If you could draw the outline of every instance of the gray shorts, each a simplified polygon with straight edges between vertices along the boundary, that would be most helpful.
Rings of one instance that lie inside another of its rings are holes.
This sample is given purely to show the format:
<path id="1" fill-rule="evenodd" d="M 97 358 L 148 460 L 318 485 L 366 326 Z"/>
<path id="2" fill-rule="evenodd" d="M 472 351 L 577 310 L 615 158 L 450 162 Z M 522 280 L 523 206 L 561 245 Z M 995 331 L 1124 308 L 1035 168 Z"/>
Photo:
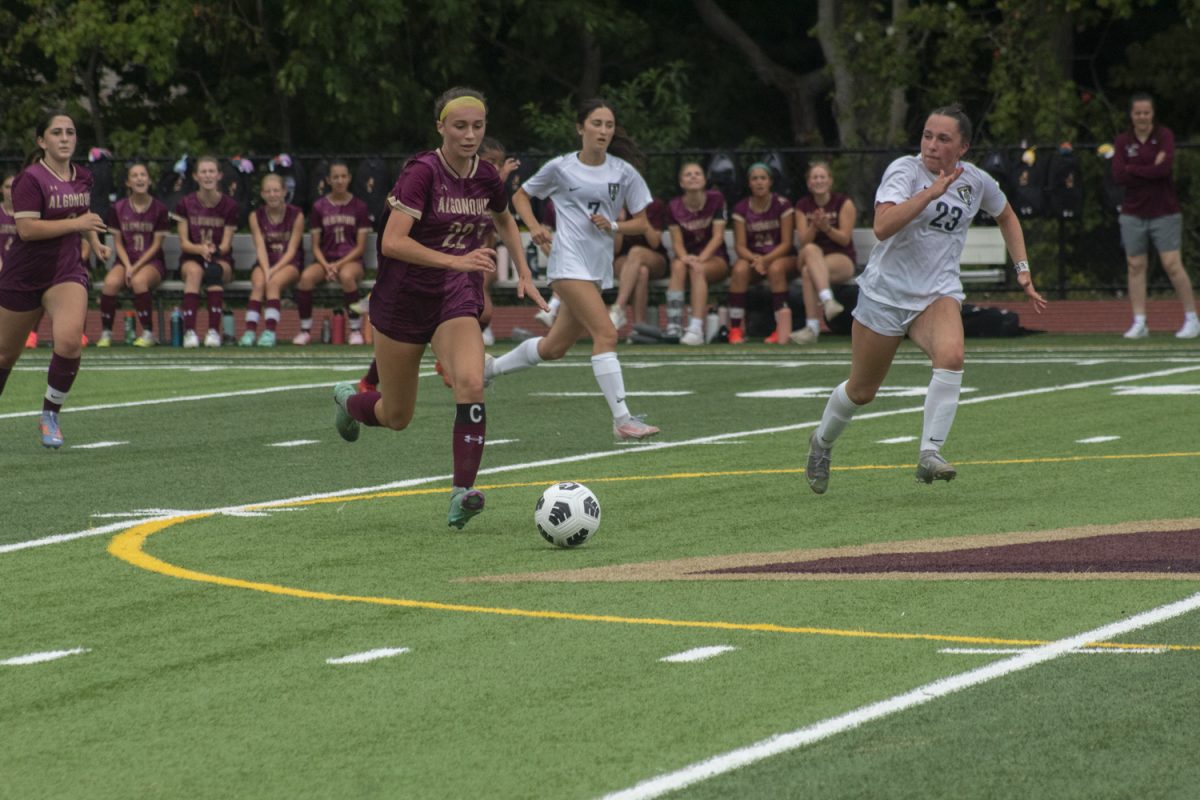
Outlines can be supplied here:
<path id="1" fill-rule="evenodd" d="M 1181 213 L 1152 218 L 1143 218 L 1122 214 L 1118 216 L 1122 243 L 1127 257 L 1137 257 L 1146 255 L 1151 241 L 1158 254 L 1181 250 Z"/>
<path id="2" fill-rule="evenodd" d="M 860 291 L 856 305 L 852 312 L 852 317 L 864 326 L 881 335 L 903 337 L 916 319 L 923 313 L 925 309 L 916 310 L 897 307 L 872 299 Z"/>

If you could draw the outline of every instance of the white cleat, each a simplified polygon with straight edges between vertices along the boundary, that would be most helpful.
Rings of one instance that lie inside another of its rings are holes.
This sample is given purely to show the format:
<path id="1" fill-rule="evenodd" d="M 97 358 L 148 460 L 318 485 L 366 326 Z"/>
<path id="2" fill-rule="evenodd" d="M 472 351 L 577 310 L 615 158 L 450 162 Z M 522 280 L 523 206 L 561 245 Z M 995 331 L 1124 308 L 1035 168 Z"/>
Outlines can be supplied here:
<path id="1" fill-rule="evenodd" d="M 210 348 L 219 348 L 222 343 L 221 335 L 216 329 L 209 329 L 206 334 L 204 340 L 204 346 Z"/>
<path id="2" fill-rule="evenodd" d="M 680 337 L 680 343 L 684 345 L 693 346 L 703 345 L 705 343 L 703 334 L 690 329 Z"/>
<path id="3" fill-rule="evenodd" d="M 827 321 L 836 317 L 844 311 L 844 306 L 835 299 L 831 298 L 822 303 L 824 316 Z"/>
<path id="4" fill-rule="evenodd" d="M 614 326 L 618 331 L 625 326 L 627 319 L 624 309 L 614 303 L 609 310 L 609 316 Z"/>
<path id="5" fill-rule="evenodd" d="M 1194 319 L 1185 321 L 1182 327 L 1176 332 L 1175 337 L 1181 339 L 1190 339 L 1200 337 L 1200 320 Z"/>
<path id="6" fill-rule="evenodd" d="M 185 333 L 182 346 L 186 349 L 192 349 L 200 347 L 200 341 L 197 334 L 194 330 L 190 330 Z"/>
<path id="7" fill-rule="evenodd" d="M 535 320 L 548 328 L 552 327 L 557 316 L 556 312 L 546 311 L 540 311 L 535 314 Z"/>
<path id="8" fill-rule="evenodd" d="M 799 345 L 815 344 L 820 336 L 807 326 L 794 331 L 790 334 L 789 339 L 792 343 Z"/>
<path id="9" fill-rule="evenodd" d="M 351 331 L 348 338 L 348 344 L 354 346 L 363 345 L 365 342 L 363 334 L 359 331 Z"/>
<path id="10" fill-rule="evenodd" d="M 1147 326 L 1143 323 L 1135 323 L 1123 334 L 1123 338 L 1130 339 L 1135 339 L 1146 338 L 1150 335 Z"/>
<path id="11" fill-rule="evenodd" d="M 308 330 L 303 330 L 292 339 L 292 344 L 298 346 L 307 346 L 311 341 L 311 334 Z"/>
<path id="12" fill-rule="evenodd" d="M 613 428 L 614 436 L 620 440 L 642 440 L 660 432 L 659 428 L 646 424 L 642 416 L 631 416 L 625 421 L 619 423 L 614 419 Z"/>

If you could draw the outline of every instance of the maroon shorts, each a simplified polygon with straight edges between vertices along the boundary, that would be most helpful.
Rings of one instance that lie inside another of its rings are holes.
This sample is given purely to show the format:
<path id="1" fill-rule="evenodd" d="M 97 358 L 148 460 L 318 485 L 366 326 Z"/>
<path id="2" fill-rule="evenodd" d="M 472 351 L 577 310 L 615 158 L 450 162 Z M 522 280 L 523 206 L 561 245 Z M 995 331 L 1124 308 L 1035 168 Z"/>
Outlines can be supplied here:
<path id="1" fill-rule="evenodd" d="M 166 270 L 164 260 L 156 258 L 151 260 L 147 265 L 156 270 L 162 279 L 166 279 Z M 114 267 L 118 264 L 114 263 Z M 113 267 L 110 267 L 110 272 Z"/>
<path id="2" fill-rule="evenodd" d="M 483 308 L 481 292 L 469 286 L 459 286 L 439 295 L 408 291 L 392 292 L 377 283 L 369 301 L 370 321 L 374 328 L 389 338 L 398 341 L 413 344 L 428 344 L 439 326 L 445 321 L 460 317 L 479 318 Z"/>
<path id="3" fill-rule="evenodd" d="M 42 307 L 42 297 L 46 291 L 56 285 L 64 283 L 78 283 L 90 292 L 90 281 L 86 268 L 81 264 L 72 269 L 60 270 L 47 284 L 35 279 L 34 276 L 11 269 L 0 270 L 0 307 L 19 313 L 31 311 Z"/>

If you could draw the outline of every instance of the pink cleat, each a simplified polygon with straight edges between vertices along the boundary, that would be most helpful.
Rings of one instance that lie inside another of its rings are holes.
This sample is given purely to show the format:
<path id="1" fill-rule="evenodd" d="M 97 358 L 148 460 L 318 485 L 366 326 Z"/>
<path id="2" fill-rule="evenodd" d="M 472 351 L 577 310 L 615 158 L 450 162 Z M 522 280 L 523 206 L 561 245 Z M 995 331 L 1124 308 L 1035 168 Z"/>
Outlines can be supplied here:
<path id="1" fill-rule="evenodd" d="M 659 428 L 646 424 L 642 416 L 632 416 L 623 422 L 614 421 L 613 428 L 614 436 L 620 440 L 642 440 L 660 432 Z"/>

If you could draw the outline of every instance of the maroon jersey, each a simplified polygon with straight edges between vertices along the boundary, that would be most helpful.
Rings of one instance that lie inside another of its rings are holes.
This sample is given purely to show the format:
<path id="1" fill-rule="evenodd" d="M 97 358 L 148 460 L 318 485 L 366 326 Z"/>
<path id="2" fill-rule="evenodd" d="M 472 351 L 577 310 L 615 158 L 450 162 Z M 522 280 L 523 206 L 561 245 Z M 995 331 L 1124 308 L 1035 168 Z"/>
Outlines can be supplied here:
<path id="1" fill-rule="evenodd" d="M 842 207 L 849 199 L 848 195 L 832 192 L 825 206 L 818 206 L 811 195 L 805 195 L 797 201 L 795 208 L 797 214 L 810 218 L 817 212 L 823 213 L 831 227 L 837 228 Z M 839 253 L 846 255 L 852 262 L 857 263 L 855 251 L 852 238 L 845 246 L 835 242 L 823 231 L 817 230 L 813 243 L 820 247 L 824 254 Z"/>
<path id="2" fill-rule="evenodd" d="M 665 231 L 666 226 L 667 204 L 659 199 L 653 199 L 645 209 L 648 222 L 653 229 L 661 233 Z M 625 235 L 622 240 L 622 245 L 619 255 L 627 254 L 635 245 L 649 248 L 661 253 L 666 253 L 661 241 L 658 248 L 651 248 L 645 236 L 631 236 Z"/>
<path id="3" fill-rule="evenodd" d="M 14 217 L 0 206 L 0 264 L 7 260 L 9 248 L 16 237 L 16 229 Z"/>
<path id="4" fill-rule="evenodd" d="M 25 169 L 15 179 L 12 188 L 13 219 L 38 219 L 52 221 L 73 218 L 90 212 L 91 173 L 81 166 L 69 165 L 70 177 L 65 180 L 54 173 L 44 161 L 38 161 Z M 4 259 L 3 280 L 9 288 L 38 289 L 62 282 L 73 281 L 87 285 L 86 269 L 81 260 L 82 236 L 77 231 L 53 238 L 29 241 L 18 238 L 12 241 Z"/>
<path id="5" fill-rule="evenodd" d="M 743 222 L 745 227 L 746 243 L 751 252 L 760 255 L 767 255 L 780 244 L 782 233 L 782 219 L 795 213 L 789 201 L 773 192 L 769 197 L 766 210 L 760 212 L 753 210 L 751 197 L 744 198 L 735 205 L 732 216 L 734 220 Z"/>
<path id="6" fill-rule="evenodd" d="M 219 246 L 223 239 L 225 227 L 237 227 L 239 215 L 237 203 L 230 197 L 223 194 L 214 206 L 208 206 L 201 201 L 197 191 L 180 199 L 174 211 L 175 218 L 186 220 L 188 224 L 188 240 L 194 244 L 199 244 L 211 242 Z"/>
<path id="7" fill-rule="evenodd" d="M 1132 129 L 1121 134 L 1115 139 L 1112 172 L 1114 180 L 1126 188 L 1121 208 L 1121 214 L 1144 218 L 1154 218 L 1180 213 L 1172 177 L 1174 153 L 1174 137 L 1172 131 L 1164 126 L 1155 125 L 1146 141 L 1139 141 Z M 1155 161 L 1160 153 L 1165 154 L 1162 162 L 1156 165 Z"/>
<path id="8" fill-rule="evenodd" d="M 155 234 L 159 232 L 165 233 L 169 231 L 169 216 L 166 206 L 156 198 L 151 198 L 149 205 L 144 211 L 138 211 L 129 198 L 120 199 L 111 207 L 107 223 L 113 231 L 118 231 L 131 265 L 136 264 L 153 244 Z M 150 263 L 161 266 L 163 260 L 161 250 L 151 259 Z"/>
<path id="9" fill-rule="evenodd" d="M 686 253 L 694 255 L 699 254 L 712 237 L 714 221 L 724 221 L 726 217 L 726 209 L 724 197 L 718 190 L 706 190 L 704 205 L 696 212 L 685 207 L 683 195 L 672 199 L 667 208 L 667 225 L 681 228 Z M 724 246 L 717 248 L 715 255 L 725 256 Z"/>
<path id="10" fill-rule="evenodd" d="M 253 212 L 265 244 L 269 261 L 272 267 L 278 264 L 288 247 L 296 220 L 303 217 L 303 212 L 297 207 L 290 204 L 285 204 L 283 218 L 278 222 L 271 221 L 266 205 L 260 206 Z M 301 253 L 298 247 L 297 254 Z"/>
<path id="11" fill-rule="evenodd" d="M 337 261 L 352 251 L 357 242 L 357 236 L 360 231 L 370 231 L 372 227 L 366 203 L 353 195 L 346 203 L 339 205 L 332 202 L 328 195 L 320 198 L 314 203 L 309 218 L 309 228 L 317 232 L 321 249 L 328 262 Z"/>

